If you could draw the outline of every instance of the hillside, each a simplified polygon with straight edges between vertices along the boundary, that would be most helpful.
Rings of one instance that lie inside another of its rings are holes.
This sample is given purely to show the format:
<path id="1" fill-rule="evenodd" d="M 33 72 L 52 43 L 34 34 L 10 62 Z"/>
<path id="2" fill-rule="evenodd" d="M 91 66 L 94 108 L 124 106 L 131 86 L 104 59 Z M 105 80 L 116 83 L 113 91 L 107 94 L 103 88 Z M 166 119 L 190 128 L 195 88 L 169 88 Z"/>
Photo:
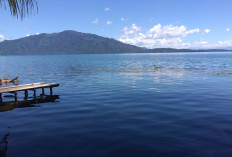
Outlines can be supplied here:
<path id="1" fill-rule="evenodd" d="M 92 53 L 136 53 L 143 52 L 143 49 L 138 47 L 126 44 L 110 38 L 106 38 L 92 34 L 82 33 L 74 31 L 66 31 L 59 33 L 47 34 L 43 34 L 35 35 L 19 39 L 13 40 L 6 40 L 0 43 L 0 55 L 11 55 L 32 54 L 69 54 Z"/>
<path id="2" fill-rule="evenodd" d="M 197 50 L 185 49 L 162 48 L 152 49 L 148 49 L 142 48 L 127 44 L 121 42 L 111 38 L 107 38 L 92 34 L 84 33 L 73 31 L 67 30 L 69 31 L 64 31 L 59 33 L 45 34 L 45 33 L 22 38 L 14 40 L 6 40 L 0 43 L 0 55 L 22 55 L 45 54 L 90 54 L 105 53 L 109 54 L 114 53 L 147 53 L 168 52 L 211 52 L 228 51 L 230 50 L 220 49 Z"/>
<path id="3" fill-rule="evenodd" d="M 230 49 L 183 49 L 167 48 L 157 48 L 155 49 L 148 49 L 147 48 L 146 53 L 164 53 L 171 52 L 175 53 L 180 52 L 229 52 L 232 50 Z"/>

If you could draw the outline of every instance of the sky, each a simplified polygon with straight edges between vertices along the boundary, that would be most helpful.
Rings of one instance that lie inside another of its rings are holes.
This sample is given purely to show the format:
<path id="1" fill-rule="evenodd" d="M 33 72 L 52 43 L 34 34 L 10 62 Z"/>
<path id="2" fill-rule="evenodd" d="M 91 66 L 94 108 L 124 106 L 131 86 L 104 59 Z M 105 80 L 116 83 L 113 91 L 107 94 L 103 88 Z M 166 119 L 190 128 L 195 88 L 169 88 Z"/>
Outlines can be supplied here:
<path id="1" fill-rule="evenodd" d="M 11 40 L 42 33 L 48 33 L 61 32 L 65 30 L 74 30 L 79 32 L 96 34 L 101 36 L 115 39 L 125 43 L 148 48 L 208 48 L 232 48 L 232 0 L 68 0 L 64 1 L 52 0 L 37 0 L 38 6 L 38 14 L 34 13 L 22 20 L 12 17 L 8 8 L 0 8 L 0 41 L 7 40 Z"/>

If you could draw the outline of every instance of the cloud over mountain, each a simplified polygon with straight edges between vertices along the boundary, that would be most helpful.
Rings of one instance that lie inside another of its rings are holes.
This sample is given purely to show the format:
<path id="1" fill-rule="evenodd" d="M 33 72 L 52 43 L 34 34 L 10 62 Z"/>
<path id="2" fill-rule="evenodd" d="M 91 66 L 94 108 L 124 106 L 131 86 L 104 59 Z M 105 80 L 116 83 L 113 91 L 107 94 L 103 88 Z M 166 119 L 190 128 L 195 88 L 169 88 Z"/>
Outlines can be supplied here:
<path id="1" fill-rule="evenodd" d="M 232 47 L 232 40 L 210 42 L 202 40 L 202 39 L 198 41 L 186 42 L 185 39 L 192 34 L 195 34 L 200 32 L 199 28 L 192 29 L 188 30 L 186 26 L 180 25 L 182 26 L 177 26 L 169 25 L 163 26 L 160 24 L 158 24 L 154 26 L 144 33 L 142 27 L 135 25 L 137 24 L 133 24 L 129 27 L 124 27 L 123 30 L 123 34 L 119 37 L 119 41 L 129 44 L 141 47 L 152 48 L 197 48 L 204 49 L 219 48 L 223 48 Z M 207 34 L 211 32 L 211 30 L 207 28 L 203 31 L 201 35 Z M 230 31 L 228 28 L 226 31 Z"/>
<path id="2" fill-rule="evenodd" d="M 1 33 L 0 36 L 0 41 L 2 41 L 6 39 L 5 36 L 4 37 Z"/>
<path id="3" fill-rule="evenodd" d="M 122 42 L 142 47 L 150 48 L 171 47 L 177 48 L 187 47 L 189 43 L 184 43 L 182 39 L 186 37 L 190 34 L 197 33 L 201 32 L 199 28 L 188 30 L 186 26 L 177 26 L 169 25 L 163 26 L 160 24 L 158 24 L 154 26 L 146 32 L 142 34 L 142 28 L 136 25 L 137 24 L 132 24 L 130 28 L 126 27 L 123 30 L 123 35 L 120 36 L 119 40 Z"/>

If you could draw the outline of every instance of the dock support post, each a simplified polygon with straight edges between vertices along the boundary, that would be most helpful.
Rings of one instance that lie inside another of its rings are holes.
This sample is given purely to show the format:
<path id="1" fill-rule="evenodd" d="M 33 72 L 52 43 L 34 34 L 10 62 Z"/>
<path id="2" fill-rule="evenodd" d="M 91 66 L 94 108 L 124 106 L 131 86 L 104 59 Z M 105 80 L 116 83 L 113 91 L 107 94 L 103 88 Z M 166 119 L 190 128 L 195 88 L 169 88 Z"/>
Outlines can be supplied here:
<path id="1" fill-rule="evenodd" d="M 52 87 L 50 87 L 50 95 L 53 95 Z"/>
<path id="2" fill-rule="evenodd" d="M 42 95 L 44 95 L 44 88 L 42 88 Z"/>
<path id="3" fill-rule="evenodd" d="M 17 100 L 17 92 L 14 92 L 15 96 L 15 103 Z"/>
<path id="4" fill-rule="evenodd" d="M 2 94 L 0 92 L 0 102 L 2 102 Z"/>
<path id="5" fill-rule="evenodd" d="M 34 94 L 33 95 L 35 99 L 36 97 L 36 90 L 35 89 L 33 90 Z"/>
<path id="6" fill-rule="evenodd" d="M 29 91 L 25 90 L 25 98 L 29 97 L 28 96 L 28 92 Z"/>

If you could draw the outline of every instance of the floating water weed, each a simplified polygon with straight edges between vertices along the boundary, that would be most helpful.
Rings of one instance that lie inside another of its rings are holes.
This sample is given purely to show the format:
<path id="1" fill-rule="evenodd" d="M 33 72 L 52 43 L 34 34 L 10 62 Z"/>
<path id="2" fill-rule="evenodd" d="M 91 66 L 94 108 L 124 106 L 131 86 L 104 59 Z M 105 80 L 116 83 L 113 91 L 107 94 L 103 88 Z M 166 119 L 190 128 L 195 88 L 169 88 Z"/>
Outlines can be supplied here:
<path id="1" fill-rule="evenodd" d="M 157 72 L 158 68 L 159 67 L 154 67 L 154 71 L 155 69 Z"/>

